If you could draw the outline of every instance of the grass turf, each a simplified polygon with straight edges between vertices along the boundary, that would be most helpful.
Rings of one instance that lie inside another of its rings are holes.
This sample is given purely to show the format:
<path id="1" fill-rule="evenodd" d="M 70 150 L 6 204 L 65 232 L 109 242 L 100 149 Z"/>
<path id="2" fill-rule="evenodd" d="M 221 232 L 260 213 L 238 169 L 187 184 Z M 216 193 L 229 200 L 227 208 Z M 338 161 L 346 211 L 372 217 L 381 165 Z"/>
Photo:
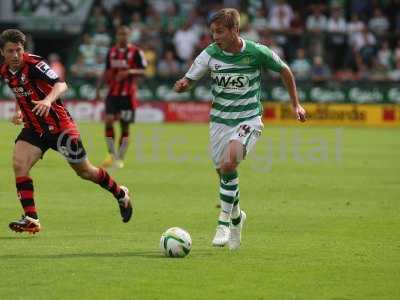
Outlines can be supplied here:
<path id="1" fill-rule="evenodd" d="M 125 168 L 112 173 L 117 181 L 131 188 L 135 196 L 135 218 L 128 224 L 121 223 L 116 203 L 108 193 L 91 183 L 80 180 L 57 153 L 50 150 L 31 172 L 43 230 L 35 236 L 13 233 L 7 228 L 8 222 L 18 217 L 20 206 L 16 198 L 11 163 L 13 141 L 19 129 L 4 121 L 0 125 L 0 221 L 0 299 L 143 299 L 342 299 L 400 299 L 400 161 L 398 155 L 400 146 L 399 129 L 361 129 L 318 127 L 266 127 L 256 149 L 240 168 L 241 205 L 249 217 L 244 230 L 242 248 L 236 252 L 210 247 L 216 224 L 218 188 L 217 177 L 208 156 L 208 131 L 206 125 L 136 125 L 132 126 L 133 144 L 129 150 Z M 162 231 L 173 226 L 180 226 L 189 231 L 193 241 L 192 253 L 184 259 L 165 258 L 160 253 L 158 244 Z M 106 154 L 101 125 L 85 123 L 80 127 L 90 160 L 98 165 Z"/>

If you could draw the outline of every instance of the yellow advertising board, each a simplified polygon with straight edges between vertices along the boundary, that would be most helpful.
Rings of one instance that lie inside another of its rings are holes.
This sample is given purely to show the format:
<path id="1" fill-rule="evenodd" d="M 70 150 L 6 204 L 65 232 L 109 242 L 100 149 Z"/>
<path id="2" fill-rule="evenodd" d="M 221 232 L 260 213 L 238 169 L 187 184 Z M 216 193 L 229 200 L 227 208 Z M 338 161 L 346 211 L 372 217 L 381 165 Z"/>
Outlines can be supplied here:
<path id="1" fill-rule="evenodd" d="M 321 104 L 311 103 L 302 104 L 307 112 L 307 123 L 311 125 L 332 125 L 355 126 L 378 126 L 393 127 L 400 126 L 400 105 L 392 104 L 385 105 L 383 104 L 331 104 L 325 103 Z M 294 117 L 290 104 L 269 102 L 264 102 L 264 113 L 263 118 L 266 124 L 280 124 L 285 125 L 298 123 Z"/>

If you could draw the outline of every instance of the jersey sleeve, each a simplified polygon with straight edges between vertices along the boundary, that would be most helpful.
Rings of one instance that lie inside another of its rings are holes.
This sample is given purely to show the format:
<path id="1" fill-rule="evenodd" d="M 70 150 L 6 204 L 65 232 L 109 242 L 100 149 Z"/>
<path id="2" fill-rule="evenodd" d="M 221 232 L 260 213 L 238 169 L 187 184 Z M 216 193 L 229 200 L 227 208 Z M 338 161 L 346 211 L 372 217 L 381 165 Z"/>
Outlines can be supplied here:
<path id="1" fill-rule="evenodd" d="M 210 56 L 204 49 L 196 58 L 188 71 L 185 75 L 185 77 L 191 80 L 198 80 L 202 78 L 209 69 L 209 68 L 208 64 L 210 59 Z"/>
<path id="2" fill-rule="evenodd" d="M 277 72 L 281 72 L 283 68 L 287 67 L 286 63 L 273 51 L 266 46 L 259 44 L 256 45 L 259 54 L 260 62 L 263 68 L 269 70 L 271 70 Z"/>
<path id="3" fill-rule="evenodd" d="M 55 71 L 51 69 L 49 65 L 44 61 L 42 60 L 31 66 L 31 75 L 33 79 L 40 79 L 48 83 L 53 86 L 53 85 L 61 80 L 59 78 Z"/>
<path id="4" fill-rule="evenodd" d="M 147 61 L 144 55 L 143 51 L 138 49 L 135 53 L 133 61 L 134 61 L 136 68 L 143 69 L 145 69 L 147 66 Z"/>

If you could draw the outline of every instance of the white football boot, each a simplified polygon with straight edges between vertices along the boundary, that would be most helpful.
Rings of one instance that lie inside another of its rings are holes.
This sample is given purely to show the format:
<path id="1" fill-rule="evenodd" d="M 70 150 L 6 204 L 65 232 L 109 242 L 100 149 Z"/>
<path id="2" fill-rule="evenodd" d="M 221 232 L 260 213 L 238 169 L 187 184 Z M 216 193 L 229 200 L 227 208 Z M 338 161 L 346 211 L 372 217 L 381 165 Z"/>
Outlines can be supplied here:
<path id="1" fill-rule="evenodd" d="M 241 214 L 241 219 L 240 223 L 236 225 L 230 224 L 231 225 L 230 230 L 229 245 L 229 249 L 231 250 L 235 250 L 239 248 L 241 243 L 241 234 L 243 226 L 246 220 L 246 215 L 244 211 L 242 209 Z"/>
<path id="2" fill-rule="evenodd" d="M 216 233 L 212 242 L 212 245 L 216 247 L 221 247 L 225 246 L 228 242 L 229 241 L 230 231 L 229 227 L 224 225 L 218 225 L 216 229 Z"/>

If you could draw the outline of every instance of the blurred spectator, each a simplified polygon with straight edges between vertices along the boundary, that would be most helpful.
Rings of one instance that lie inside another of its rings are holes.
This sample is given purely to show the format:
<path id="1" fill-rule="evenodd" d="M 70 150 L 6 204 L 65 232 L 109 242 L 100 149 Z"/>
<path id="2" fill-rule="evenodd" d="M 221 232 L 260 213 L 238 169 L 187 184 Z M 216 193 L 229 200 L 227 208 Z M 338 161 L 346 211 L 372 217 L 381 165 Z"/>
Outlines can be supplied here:
<path id="1" fill-rule="evenodd" d="M 352 43 L 353 41 L 353 47 L 357 54 L 361 56 L 363 63 L 368 65 L 370 64 L 372 59 L 376 52 L 376 39 L 374 35 L 370 32 L 367 26 L 364 26 L 362 32 L 356 33 L 353 38 Z"/>
<path id="2" fill-rule="evenodd" d="M 242 34 L 240 34 L 242 38 L 257 42 L 260 40 L 260 37 L 257 30 L 249 23 L 242 28 L 241 33 Z"/>
<path id="3" fill-rule="evenodd" d="M 352 45 L 355 49 L 356 51 L 360 51 L 364 46 L 368 45 L 375 46 L 376 44 L 376 39 L 374 35 L 369 31 L 368 27 L 364 24 L 363 28 L 360 32 L 356 32 L 352 40 Z"/>
<path id="4" fill-rule="evenodd" d="M 269 38 L 263 40 L 263 44 L 267 45 L 270 49 L 278 55 L 281 59 L 285 59 L 285 55 L 282 47 L 277 44 L 273 36 Z"/>
<path id="5" fill-rule="evenodd" d="M 309 40 L 311 56 L 322 56 L 324 48 L 323 47 L 323 38 L 322 34 L 327 28 L 327 20 L 326 16 L 322 12 L 320 6 L 315 6 L 312 10 L 312 14 L 307 17 L 306 24 L 306 30 L 312 33 Z"/>
<path id="6" fill-rule="evenodd" d="M 71 65 L 70 69 L 72 74 L 74 78 L 82 79 L 86 78 L 86 69 L 85 60 L 83 55 L 78 55 L 78 56 L 74 64 Z"/>
<path id="7" fill-rule="evenodd" d="M 161 17 L 157 10 L 153 7 L 155 6 L 150 6 L 148 10 L 148 13 L 144 28 L 147 35 L 151 37 L 151 38 L 155 38 L 155 37 L 159 38 L 161 29 Z"/>
<path id="8" fill-rule="evenodd" d="M 75 63 L 71 66 L 71 72 L 74 77 L 78 79 L 87 79 L 91 80 L 92 79 L 96 79 L 96 81 L 98 77 L 101 73 L 103 69 L 101 69 L 101 71 L 98 75 L 95 71 L 95 68 L 92 67 L 95 65 L 95 61 L 92 65 L 87 65 L 85 62 L 84 58 L 81 54 L 77 59 Z"/>
<path id="9" fill-rule="evenodd" d="M 93 35 L 84 35 L 77 60 L 73 67 L 75 74 L 79 69 L 86 77 L 95 77 L 98 68 L 103 62 L 115 28 L 123 23 L 131 27 L 130 41 L 142 46 L 149 64 L 146 73 L 150 78 L 158 73 L 162 76 L 175 76 L 177 69 L 182 70 L 181 65 L 187 65 L 205 48 L 212 42 L 206 22 L 210 15 L 223 7 L 238 7 L 241 15 L 241 37 L 265 44 L 295 68 L 298 79 L 323 78 L 326 74 L 334 73 L 334 79 L 342 81 L 360 79 L 383 80 L 384 76 L 392 78 L 396 77 L 400 56 L 400 41 L 396 33 L 400 35 L 400 0 L 332 0 L 328 1 L 318 0 L 293 1 L 275 0 L 207 0 L 203 1 L 193 0 L 113 0 L 114 5 L 107 2 L 104 7 L 100 0 L 93 6 L 92 13 L 88 16 L 86 31 Z M 306 58 L 314 57 L 312 65 Z M 279 74 L 274 73 L 272 78 L 278 78 Z M 390 71 L 395 64 L 397 69 Z M 351 17 L 347 22 L 345 16 Z M 396 48 L 391 47 L 395 43 Z"/>
<path id="10" fill-rule="evenodd" d="M 398 59 L 395 64 L 395 69 L 391 70 L 388 75 L 390 80 L 396 81 L 400 81 L 400 59 Z"/>
<path id="11" fill-rule="evenodd" d="M 265 10 L 264 9 L 260 9 L 258 10 L 257 10 L 255 15 L 251 23 L 251 27 L 252 26 L 258 31 L 263 31 L 268 25 L 267 18 L 267 14 Z"/>
<path id="12" fill-rule="evenodd" d="M 121 14 L 123 24 L 126 25 L 130 23 L 131 17 L 134 13 L 138 13 L 143 21 L 145 21 L 148 7 L 148 1 L 146 0 L 121 0 L 121 3 L 115 7 Z"/>
<path id="13" fill-rule="evenodd" d="M 189 19 L 184 23 L 183 27 L 177 30 L 173 38 L 173 41 L 176 53 L 181 61 L 186 61 L 192 57 L 194 52 L 195 46 L 199 40 L 200 30 L 197 26 L 193 26 Z"/>
<path id="14" fill-rule="evenodd" d="M 383 66 L 388 69 L 390 69 L 392 64 L 393 58 L 393 53 L 389 46 L 389 45 L 388 41 L 384 41 L 381 47 L 378 51 L 378 62 Z"/>
<path id="15" fill-rule="evenodd" d="M 137 43 L 140 41 L 142 34 L 143 29 L 144 31 L 144 24 L 139 13 L 134 13 L 131 18 L 131 21 L 129 25 L 130 29 L 130 33 L 129 42 L 136 43 Z"/>
<path id="16" fill-rule="evenodd" d="M 322 57 L 316 56 L 318 57 L 314 57 L 313 62 L 312 70 L 311 72 L 311 76 L 312 80 L 316 83 L 324 82 L 328 80 L 329 80 L 330 76 L 331 76 L 331 72 L 329 68 L 323 61 Z"/>
<path id="17" fill-rule="evenodd" d="M 304 29 L 303 22 L 301 18 L 300 13 L 297 11 L 295 11 L 293 15 L 293 17 L 290 23 L 290 32 L 293 34 L 299 35 L 303 33 Z"/>
<path id="18" fill-rule="evenodd" d="M 351 17 L 350 21 L 348 23 L 347 28 L 347 32 L 349 35 L 349 43 L 352 44 L 353 44 L 354 37 L 357 33 L 361 32 L 364 28 L 365 24 L 360 20 L 358 15 L 356 14 L 352 14 Z"/>
<path id="19" fill-rule="evenodd" d="M 270 22 L 270 26 L 275 29 L 280 28 L 289 28 L 291 22 L 293 18 L 293 12 L 292 7 L 288 4 L 287 4 L 285 0 L 279 0 L 271 7 L 270 16 L 269 14 Z"/>
<path id="20" fill-rule="evenodd" d="M 145 70 L 145 76 L 149 78 L 151 78 L 155 76 L 157 71 L 157 66 L 156 68 L 157 62 L 157 55 L 154 49 L 151 47 L 149 42 L 144 42 L 141 44 L 141 48 L 143 52 L 145 58 L 148 64 Z"/>
<path id="21" fill-rule="evenodd" d="M 272 6 L 269 18 L 270 18 L 268 28 L 275 32 L 275 38 L 278 44 L 285 48 L 288 41 L 285 33 L 288 33 L 290 29 L 290 25 L 293 18 L 293 11 L 290 5 L 288 5 L 285 0 L 281 0 Z"/>
<path id="22" fill-rule="evenodd" d="M 327 25 L 328 21 L 326 16 L 322 13 L 321 8 L 317 6 L 313 8 L 312 14 L 307 17 L 306 24 L 306 29 L 311 32 L 314 33 L 318 34 L 327 29 Z"/>
<path id="23" fill-rule="evenodd" d="M 88 65 L 94 63 L 96 55 L 96 46 L 93 44 L 92 39 L 89 34 L 84 34 L 83 37 L 83 42 L 79 47 L 79 55 L 82 56 L 83 62 Z"/>
<path id="24" fill-rule="evenodd" d="M 181 16 L 178 10 L 178 6 L 175 4 L 170 3 L 170 4 L 165 14 L 162 15 L 162 28 L 164 29 L 171 30 L 174 32 L 178 30 L 182 27 L 185 22 L 185 17 Z"/>
<path id="25" fill-rule="evenodd" d="M 301 48 L 297 50 L 297 57 L 292 63 L 290 66 L 292 70 L 295 75 L 296 79 L 300 80 L 304 80 L 309 78 L 311 73 L 311 66 L 308 60 L 306 59 L 305 54 L 305 49 Z"/>
<path id="26" fill-rule="evenodd" d="M 51 53 L 48 58 L 50 68 L 53 69 L 60 79 L 61 81 L 65 81 L 65 68 L 60 59 L 60 56 L 56 53 Z"/>
<path id="27" fill-rule="evenodd" d="M 376 58 L 375 57 L 372 61 L 372 65 L 369 76 L 369 80 L 378 81 L 385 81 L 389 79 L 388 75 L 388 71 L 386 67 L 384 65 L 380 64 L 378 59 Z"/>
<path id="28" fill-rule="evenodd" d="M 328 48 L 331 52 L 330 60 L 329 62 L 335 71 L 342 68 L 346 54 L 347 50 L 347 37 L 346 33 L 347 25 L 345 20 L 342 15 L 341 6 L 334 6 L 331 11 L 331 16 L 328 21 L 327 26 L 327 30 L 330 34 L 328 37 L 328 42 L 327 44 Z"/>
<path id="29" fill-rule="evenodd" d="M 114 8 L 111 13 L 111 19 L 113 30 L 114 30 L 123 24 L 123 22 L 122 13 L 116 8 Z"/>
<path id="30" fill-rule="evenodd" d="M 163 58 L 162 58 L 158 64 L 157 68 L 158 70 L 158 74 L 163 77 L 170 77 L 168 76 L 176 77 L 180 74 L 181 70 L 180 64 L 178 60 L 176 59 L 174 54 L 172 50 L 167 50 L 164 54 Z"/>
<path id="31" fill-rule="evenodd" d="M 93 33 L 92 40 L 93 44 L 97 47 L 103 47 L 108 48 L 111 43 L 111 38 L 109 33 L 106 27 L 104 26 L 100 26 L 100 28 L 99 26 L 94 34 Z"/>
<path id="32" fill-rule="evenodd" d="M 93 11 L 88 20 L 88 22 L 87 29 L 90 34 L 92 34 L 96 32 L 97 28 L 103 27 L 107 28 L 108 26 L 107 14 L 103 7 L 101 5 L 98 5 L 94 6 Z"/>
<path id="33" fill-rule="evenodd" d="M 368 23 L 369 29 L 373 32 L 378 35 L 381 35 L 385 33 L 389 28 L 389 23 L 388 18 L 384 15 L 383 14 L 381 9 L 377 8 L 374 11 L 374 17 L 370 19 Z"/>

